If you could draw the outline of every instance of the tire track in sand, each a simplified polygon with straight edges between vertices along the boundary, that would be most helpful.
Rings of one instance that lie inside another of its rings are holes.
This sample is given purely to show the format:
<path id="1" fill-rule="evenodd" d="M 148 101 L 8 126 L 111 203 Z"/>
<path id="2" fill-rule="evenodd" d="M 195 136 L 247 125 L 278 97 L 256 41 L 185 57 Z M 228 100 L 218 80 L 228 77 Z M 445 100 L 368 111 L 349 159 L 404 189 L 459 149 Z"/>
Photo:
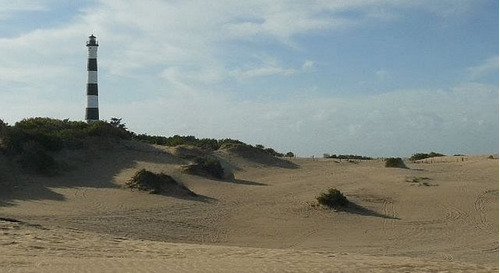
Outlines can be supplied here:
<path id="1" fill-rule="evenodd" d="M 398 214 L 393 200 L 389 198 L 384 198 L 383 201 L 383 229 L 385 233 L 386 233 L 390 240 L 397 240 L 402 237 L 401 236 L 401 235 L 396 232 L 396 227 L 395 223 L 398 218 Z"/>
<path id="2" fill-rule="evenodd" d="M 475 223 L 477 227 L 478 228 L 482 230 L 489 230 L 490 232 L 493 230 L 493 226 L 489 220 L 485 212 L 485 206 L 488 202 L 492 202 L 493 200 L 491 199 L 496 199 L 493 194 L 496 191 L 485 191 L 479 195 L 474 202 L 474 208 L 477 213 L 477 214 L 479 221 Z M 498 200 L 495 201 L 498 202 Z"/>

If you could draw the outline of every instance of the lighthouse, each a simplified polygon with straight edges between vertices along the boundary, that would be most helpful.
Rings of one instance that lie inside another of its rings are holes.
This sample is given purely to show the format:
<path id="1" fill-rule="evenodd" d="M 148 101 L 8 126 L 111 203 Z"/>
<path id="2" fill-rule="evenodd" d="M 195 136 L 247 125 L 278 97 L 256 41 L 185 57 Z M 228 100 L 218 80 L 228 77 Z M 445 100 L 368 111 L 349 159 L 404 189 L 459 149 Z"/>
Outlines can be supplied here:
<path id="1" fill-rule="evenodd" d="M 92 34 L 86 44 L 88 51 L 87 74 L 88 72 L 87 83 L 87 89 L 86 87 L 87 95 L 87 104 L 85 118 L 87 122 L 98 121 L 99 119 L 98 99 L 98 95 L 97 56 L 97 52 L 98 44 L 96 40 L 96 37 Z"/>

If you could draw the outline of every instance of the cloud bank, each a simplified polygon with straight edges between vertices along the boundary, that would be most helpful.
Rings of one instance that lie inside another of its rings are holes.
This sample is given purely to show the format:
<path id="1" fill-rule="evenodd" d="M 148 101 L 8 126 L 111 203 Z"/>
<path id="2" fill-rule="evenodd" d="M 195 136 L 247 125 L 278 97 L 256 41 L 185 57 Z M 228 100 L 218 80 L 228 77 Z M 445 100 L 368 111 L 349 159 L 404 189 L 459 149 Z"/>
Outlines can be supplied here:
<path id="1" fill-rule="evenodd" d="M 133 131 L 164 135 L 187 134 L 202 137 L 224 138 L 229 137 L 303 155 L 330 153 L 355 153 L 376 156 L 409 156 L 413 152 L 437 151 L 447 153 L 490 153 L 498 150 L 498 54 L 493 53 L 462 68 L 463 74 L 449 85 L 405 86 L 399 71 L 388 62 L 384 64 L 366 62 L 353 67 L 337 67 L 355 61 L 357 52 L 345 52 L 344 60 L 332 59 L 329 54 L 338 48 L 322 48 L 307 41 L 324 41 L 335 45 L 336 37 L 359 39 L 351 35 L 373 25 L 392 29 L 416 12 L 443 24 L 433 27 L 447 29 L 449 21 L 460 22 L 481 5 L 476 1 L 398 1 L 388 0 L 366 1 L 171 1 L 124 1 L 112 0 L 94 1 L 84 6 L 72 6 L 58 12 L 59 1 L 37 2 L 25 0 L 0 6 L 0 21 L 23 30 L 14 35 L 10 32 L 0 36 L 0 88 L 0 117 L 11 123 L 30 116 L 45 116 L 82 120 L 85 98 L 86 36 L 95 33 L 100 43 L 98 55 L 101 112 L 102 118 L 121 117 Z M 15 20 L 35 12 L 70 13 L 58 22 L 43 23 L 27 29 Z M 335 74 L 337 70 L 355 71 L 351 93 L 340 90 L 334 79 L 343 77 Z M 361 85 L 374 87 L 368 92 L 355 91 Z M 383 85 L 394 81 L 402 81 L 399 87 Z"/>

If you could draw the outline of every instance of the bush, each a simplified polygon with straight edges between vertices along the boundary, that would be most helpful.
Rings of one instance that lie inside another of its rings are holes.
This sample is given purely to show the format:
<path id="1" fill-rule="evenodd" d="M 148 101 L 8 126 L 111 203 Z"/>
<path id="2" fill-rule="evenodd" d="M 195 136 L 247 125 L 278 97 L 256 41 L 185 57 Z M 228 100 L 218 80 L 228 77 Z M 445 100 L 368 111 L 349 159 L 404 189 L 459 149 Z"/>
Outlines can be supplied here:
<path id="1" fill-rule="evenodd" d="M 162 173 L 160 174 L 156 174 L 146 170 L 147 169 L 141 169 L 125 184 L 131 188 L 135 188 L 142 191 L 148 191 L 151 193 L 159 193 L 161 190 L 161 188 L 164 183 L 168 184 L 172 184 L 176 185 L 177 183 L 169 176 Z"/>
<path id="2" fill-rule="evenodd" d="M 83 147 L 83 139 L 90 136 L 102 136 L 116 138 L 126 139 L 131 137 L 132 133 L 128 132 L 124 124 L 121 123 L 121 119 L 112 119 L 111 123 L 101 121 L 89 123 L 78 121 L 61 120 L 49 118 L 38 118 L 29 118 L 16 122 L 14 126 L 9 126 L 0 119 L 0 150 L 5 152 L 16 159 L 22 167 L 30 171 L 43 174 L 54 174 L 59 170 L 61 165 L 56 163 L 50 154 L 52 152 L 58 152 L 65 148 L 76 149 Z"/>
<path id="3" fill-rule="evenodd" d="M 224 176 L 224 170 L 220 162 L 216 157 L 210 156 L 195 157 L 194 164 L 188 165 L 183 167 L 185 172 L 197 175 L 206 175 L 211 176 L 218 179 L 222 179 Z"/>
<path id="4" fill-rule="evenodd" d="M 412 155 L 409 159 L 413 161 L 420 160 L 433 157 L 440 157 L 445 155 L 443 154 L 432 152 L 428 153 L 416 153 Z"/>
<path id="5" fill-rule="evenodd" d="M 45 150 L 42 145 L 34 141 L 29 141 L 23 145 L 23 150 L 18 161 L 21 165 L 21 166 L 29 171 L 41 174 L 48 175 L 52 175 L 57 173 L 58 166 L 56 162 Z"/>
<path id="6" fill-rule="evenodd" d="M 182 185 L 181 185 L 170 176 L 163 173 L 156 174 L 145 169 L 141 169 L 125 184 L 130 188 L 134 188 L 143 191 L 147 191 L 152 194 L 171 193 L 175 193 L 180 190 L 191 195 L 196 195 L 188 189 Z"/>
<path id="7" fill-rule="evenodd" d="M 117 124 L 113 124 L 103 121 L 98 121 L 90 123 L 86 131 L 89 136 L 109 137 L 113 138 L 124 139 L 130 139 L 131 137 L 131 133 L 126 130 L 125 127 L 117 126 Z"/>
<path id="8" fill-rule="evenodd" d="M 358 160 L 372 160 L 373 158 L 367 156 L 353 155 L 352 154 L 348 155 L 343 155 L 341 154 L 337 155 L 335 154 L 331 155 L 328 153 L 324 153 L 323 156 L 323 158 L 343 159 L 349 160 L 347 159 Z"/>
<path id="9" fill-rule="evenodd" d="M 401 158 L 389 158 L 385 159 L 385 167 L 394 168 L 407 168 L 407 166 L 406 166 Z"/>
<path id="10" fill-rule="evenodd" d="M 207 138 L 199 139 L 193 136 L 183 136 L 175 135 L 171 137 L 157 136 L 152 136 L 145 134 L 134 135 L 134 139 L 147 143 L 168 146 L 173 147 L 183 145 L 195 146 L 203 149 L 208 150 L 214 151 L 219 149 L 223 144 L 230 143 L 242 143 L 241 141 L 230 139 L 219 139 L 221 140 L 211 139 Z"/>
<path id="11" fill-rule="evenodd" d="M 336 189 L 332 188 L 330 188 L 327 193 L 322 193 L 316 198 L 319 204 L 332 208 L 344 207 L 348 205 L 349 201 L 347 199 L 343 194 L 343 193 Z"/>
<path id="12" fill-rule="evenodd" d="M 48 118 L 28 118 L 18 122 L 13 126 L 8 126 L 2 122 L 0 125 L 0 136 L 3 149 L 12 154 L 23 152 L 23 145 L 28 142 L 33 141 L 42 146 L 45 151 L 59 151 L 65 148 L 81 148 L 83 145 L 82 139 L 89 136 L 100 136 L 124 139 L 129 139 L 132 134 L 126 130 L 125 125 L 121 123 L 121 119 L 113 119 L 111 123 L 100 121 L 89 123 L 78 121 L 60 120 Z"/>

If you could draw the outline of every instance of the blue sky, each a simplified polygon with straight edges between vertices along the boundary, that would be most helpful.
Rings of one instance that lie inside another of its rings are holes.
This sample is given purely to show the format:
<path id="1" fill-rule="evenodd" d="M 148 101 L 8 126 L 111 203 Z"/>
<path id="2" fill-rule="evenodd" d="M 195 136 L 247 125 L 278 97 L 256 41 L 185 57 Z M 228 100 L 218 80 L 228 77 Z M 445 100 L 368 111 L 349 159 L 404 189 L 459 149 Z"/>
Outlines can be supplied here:
<path id="1" fill-rule="evenodd" d="M 87 50 L 84 43 L 92 32 L 98 38 L 99 93 L 101 120 L 119 116 L 133 132 L 170 136 L 175 134 L 214 138 L 232 138 L 306 156 L 328 153 L 379 156 L 409 156 L 414 153 L 434 151 L 449 154 L 483 154 L 498 153 L 499 51 L 498 0 L 397 1 L 393 0 L 309 1 L 231 1 L 227 0 L 141 1 L 98 0 L 92 1 L 35 0 L 0 1 L 0 118 L 11 124 L 24 118 L 38 116 L 77 120 L 84 119 Z"/>

